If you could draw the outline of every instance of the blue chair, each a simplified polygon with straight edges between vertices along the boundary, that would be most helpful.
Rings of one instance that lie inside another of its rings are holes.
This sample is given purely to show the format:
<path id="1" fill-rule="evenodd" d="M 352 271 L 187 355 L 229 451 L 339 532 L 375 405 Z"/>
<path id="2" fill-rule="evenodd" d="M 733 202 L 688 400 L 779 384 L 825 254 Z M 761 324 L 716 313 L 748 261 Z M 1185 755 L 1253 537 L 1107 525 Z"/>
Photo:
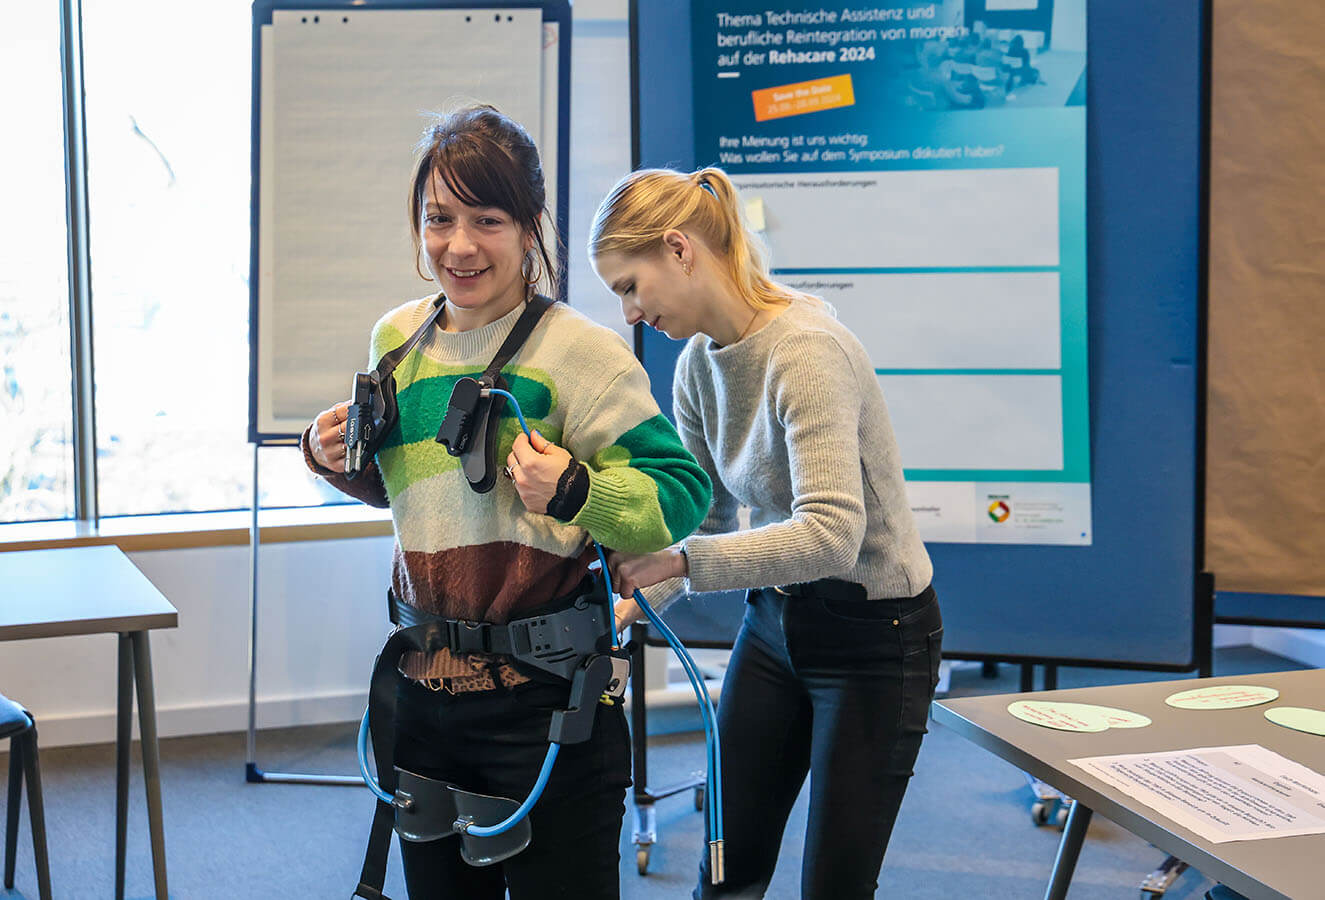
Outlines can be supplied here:
<path id="1" fill-rule="evenodd" d="M 5 841 L 4 886 L 7 891 L 14 887 L 15 861 L 18 832 L 19 807 L 24 775 L 28 785 L 28 802 L 40 900 L 51 900 L 51 890 L 37 747 L 37 733 L 34 719 L 26 710 L 0 694 L 0 739 L 10 738 L 10 750 L 6 834 Z"/>

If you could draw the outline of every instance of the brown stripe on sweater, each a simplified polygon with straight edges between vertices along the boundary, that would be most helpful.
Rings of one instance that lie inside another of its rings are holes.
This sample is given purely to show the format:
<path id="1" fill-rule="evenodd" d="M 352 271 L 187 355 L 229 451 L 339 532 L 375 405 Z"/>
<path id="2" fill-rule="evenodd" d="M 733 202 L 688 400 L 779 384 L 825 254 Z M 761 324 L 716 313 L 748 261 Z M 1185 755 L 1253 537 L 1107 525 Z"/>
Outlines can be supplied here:
<path id="1" fill-rule="evenodd" d="M 493 542 L 429 553 L 396 549 L 393 561 L 392 587 L 397 597 L 424 611 L 452 618 L 503 623 L 520 613 L 542 606 L 571 592 L 586 574 L 593 554 L 587 547 L 577 558 L 567 558 L 513 542 Z"/>

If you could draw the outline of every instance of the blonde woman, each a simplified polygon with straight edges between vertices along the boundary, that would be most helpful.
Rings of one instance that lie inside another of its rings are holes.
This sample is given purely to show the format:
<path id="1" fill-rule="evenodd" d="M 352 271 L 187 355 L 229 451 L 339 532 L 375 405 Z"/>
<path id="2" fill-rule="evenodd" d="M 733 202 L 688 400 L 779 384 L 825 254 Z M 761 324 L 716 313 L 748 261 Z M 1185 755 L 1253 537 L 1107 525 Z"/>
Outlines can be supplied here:
<path id="1" fill-rule="evenodd" d="M 684 577 L 694 592 L 748 588 L 746 613 L 728 668 L 719 711 L 726 846 L 726 883 L 712 887 L 704 853 L 695 897 L 762 897 L 773 873 L 786 819 L 808 773 L 812 787 L 800 895 L 808 900 L 872 899 L 884 853 L 923 737 L 939 664 L 942 625 L 928 558 L 906 499 L 899 453 L 877 377 L 863 346 L 823 302 L 770 280 L 752 236 L 741 222 L 737 192 L 724 172 L 712 167 L 690 174 L 664 170 L 640 170 L 623 179 L 600 205 L 588 249 L 599 277 L 620 297 L 625 318 L 688 341 L 677 363 L 673 389 L 677 432 L 713 481 L 713 504 L 696 534 L 665 550 L 641 555 L 614 553 L 609 563 L 622 598 L 643 587 L 660 603 L 679 591 Z M 640 615 L 633 600 L 621 599 L 616 610 L 622 624 Z M 750 509 L 750 527 L 741 530 L 736 511 Z"/>

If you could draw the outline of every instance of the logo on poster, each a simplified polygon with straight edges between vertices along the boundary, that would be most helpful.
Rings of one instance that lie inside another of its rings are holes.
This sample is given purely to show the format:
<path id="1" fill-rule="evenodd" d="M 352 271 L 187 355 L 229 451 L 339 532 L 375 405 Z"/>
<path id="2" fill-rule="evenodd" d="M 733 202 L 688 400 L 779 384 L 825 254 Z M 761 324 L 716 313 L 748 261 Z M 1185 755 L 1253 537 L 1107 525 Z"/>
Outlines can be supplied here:
<path id="1" fill-rule="evenodd" d="M 996 523 L 1003 523 L 1011 516 L 1011 509 L 1008 503 L 1003 499 L 996 499 L 987 507 L 987 513 L 992 521 Z"/>

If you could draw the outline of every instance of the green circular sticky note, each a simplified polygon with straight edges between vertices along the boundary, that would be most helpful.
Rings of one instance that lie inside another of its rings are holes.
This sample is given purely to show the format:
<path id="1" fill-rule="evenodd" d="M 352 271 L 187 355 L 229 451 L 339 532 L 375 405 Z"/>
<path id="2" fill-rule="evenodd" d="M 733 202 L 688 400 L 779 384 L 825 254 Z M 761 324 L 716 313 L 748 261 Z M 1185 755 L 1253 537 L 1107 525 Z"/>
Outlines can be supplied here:
<path id="1" fill-rule="evenodd" d="M 1317 735 L 1325 736 L 1325 711 L 1315 709 L 1295 707 L 1274 707 L 1266 711 L 1264 715 L 1269 721 L 1286 728 Z"/>
<path id="2" fill-rule="evenodd" d="M 1041 701 L 1016 701 L 1008 705 L 1008 712 L 1019 719 L 1033 724 L 1064 731 L 1085 732 L 1102 732 L 1109 728 L 1108 722 L 1098 708 L 1088 707 L 1078 704 Z"/>
<path id="3" fill-rule="evenodd" d="M 1057 703 L 1057 707 L 1069 707 L 1077 710 L 1091 711 L 1102 716 L 1110 728 L 1139 728 L 1151 725 L 1152 721 L 1149 717 L 1127 710 L 1110 707 L 1088 704 L 1066 703 Z"/>
<path id="4" fill-rule="evenodd" d="M 1176 693 L 1166 698 L 1166 704 L 1179 709 L 1200 710 L 1225 710 L 1253 706 L 1272 701 L 1278 698 L 1279 691 L 1272 688 L 1249 685 L 1218 685 L 1192 689 Z"/>

